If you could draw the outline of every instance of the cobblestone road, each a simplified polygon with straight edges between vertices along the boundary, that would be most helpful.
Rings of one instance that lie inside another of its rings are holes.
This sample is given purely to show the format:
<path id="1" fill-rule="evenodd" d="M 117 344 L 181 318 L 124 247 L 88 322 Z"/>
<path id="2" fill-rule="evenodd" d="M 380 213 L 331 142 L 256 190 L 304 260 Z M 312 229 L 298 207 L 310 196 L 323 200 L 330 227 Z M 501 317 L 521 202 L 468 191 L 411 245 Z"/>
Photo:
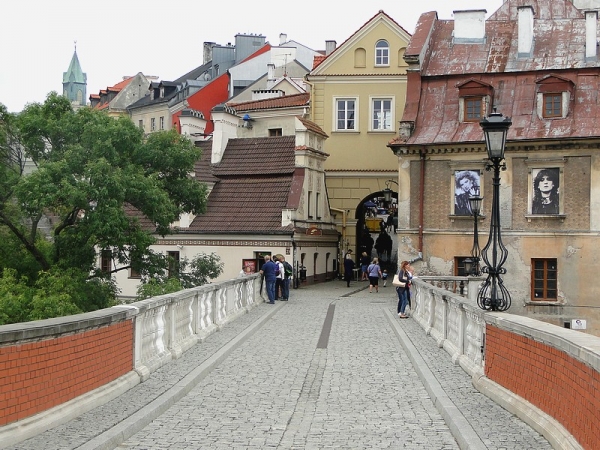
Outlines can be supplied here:
<path id="1" fill-rule="evenodd" d="M 122 450 L 163 449 L 387 449 L 459 449 L 459 442 L 463 448 L 500 449 L 551 449 L 546 440 L 527 425 L 474 389 L 468 375 L 458 366 L 453 365 L 449 357 L 412 319 L 399 320 L 395 314 L 396 298 L 392 287 L 381 288 L 379 293 L 369 294 L 360 281 L 349 288 L 342 282 L 336 281 L 292 291 L 289 302 L 261 305 L 188 351 L 179 359 L 153 373 L 149 380 L 137 386 L 119 398 L 72 421 L 20 444 L 19 449 L 67 449 L 118 448 Z M 169 396 L 175 383 L 185 383 L 191 372 L 260 319 L 265 323 L 241 342 L 230 354 L 196 384 L 190 392 L 155 418 L 151 402 Z M 445 394 L 433 401 L 426 387 L 427 383 Z M 134 427 L 125 425 L 132 417 L 142 430 L 132 435 Z M 430 379 L 422 380 L 415 369 L 415 363 Z M 440 411 L 440 407 L 452 416 L 449 424 Z"/>

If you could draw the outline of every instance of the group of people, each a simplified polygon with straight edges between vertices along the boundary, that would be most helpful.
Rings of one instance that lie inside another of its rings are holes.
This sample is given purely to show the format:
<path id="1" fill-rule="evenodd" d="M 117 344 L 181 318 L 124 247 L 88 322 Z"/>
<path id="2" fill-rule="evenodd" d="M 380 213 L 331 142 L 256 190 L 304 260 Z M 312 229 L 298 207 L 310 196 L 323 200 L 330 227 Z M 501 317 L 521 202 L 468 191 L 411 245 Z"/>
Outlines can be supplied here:
<path id="1" fill-rule="evenodd" d="M 260 272 L 264 279 L 266 286 L 266 290 L 268 298 L 270 304 L 275 304 L 276 300 L 289 301 L 289 292 L 290 280 L 292 277 L 292 269 L 290 264 L 285 261 L 285 257 L 283 255 L 275 256 L 266 255 L 264 258 L 265 263 L 263 265 Z"/>
<path id="2" fill-rule="evenodd" d="M 403 261 L 398 272 L 398 278 L 405 286 L 396 287 L 398 298 L 397 313 L 400 318 L 408 318 L 407 309 L 410 305 L 410 290 L 414 273 L 414 269 L 408 261 Z M 387 282 L 388 274 L 386 269 L 382 271 L 377 257 L 370 261 L 367 254 L 363 253 L 360 260 L 362 277 L 361 280 L 369 280 L 369 293 L 378 292 L 379 288 L 379 279 L 383 280 L 383 287 L 387 287 Z M 349 288 L 352 278 L 355 265 L 352 255 L 352 250 L 348 250 L 344 258 L 344 278 Z"/>

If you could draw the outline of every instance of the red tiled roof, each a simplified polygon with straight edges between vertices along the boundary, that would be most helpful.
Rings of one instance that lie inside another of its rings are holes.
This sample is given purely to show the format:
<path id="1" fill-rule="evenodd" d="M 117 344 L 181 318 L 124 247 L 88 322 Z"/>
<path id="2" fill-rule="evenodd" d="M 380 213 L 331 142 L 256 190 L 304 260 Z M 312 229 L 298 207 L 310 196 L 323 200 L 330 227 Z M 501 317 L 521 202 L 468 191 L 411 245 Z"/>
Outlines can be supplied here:
<path id="1" fill-rule="evenodd" d="M 313 122 L 300 116 L 297 116 L 297 117 L 307 129 L 327 138 L 328 138 L 328 135 L 322 130 L 320 126 Z"/>
<path id="2" fill-rule="evenodd" d="M 315 55 L 313 61 L 313 66 L 312 68 L 314 69 L 326 59 L 328 57 L 325 55 Z"/>
<path id="3" fill-rule="evenodd" d="M 310 93 L 301 93 L 299 94 L 295 94 L 259 100 L 255 100 L 237 103 L 227 103 L 227 105 L 233 108 L 238 112 L 250 110 L 272 109 L 294 107 L 308 105 L 310 98 Z"/>
<path id="4" fill-rule="evenodd" d="M 420 73 L 409 74 L 406 104 L 402 121 L 415 122 L 414 132 L 405 142 L 409 145 L 420 145 L 483 142 L 483 134 L 478 122 L 463 122 L 459 120 L 459 85 L 471 79 L 493 87 L 493 104 L 501 114 L 513 118 L 508 137 L 509 141 L 595 137 L 600 135 L 597 124 L 600 119 L 600 110 L 597 106 L 600 83 L 598 75 L 599 63 L 585 59 L 585 15 L 568 0 L 508 0 L 485 22 L 485 33 L 487 38 L 480 43 L 458 43 L 453 40 L 454 21 L 438 19 L 434 11 L 422 15 L 406 52 L 407 57 L 421 57 Z M 566 118 L 541 119 L 537 112 L 537 96 L 544 77 L 549 75 L 569 80 L 575 87 Z M 533 4 L 535 9 L 533 53 L 527 57 L 518 57 L 518 6 Z M 405 143 L 402 138 L 398 137 L 390 142 L 391 146 Z"/>

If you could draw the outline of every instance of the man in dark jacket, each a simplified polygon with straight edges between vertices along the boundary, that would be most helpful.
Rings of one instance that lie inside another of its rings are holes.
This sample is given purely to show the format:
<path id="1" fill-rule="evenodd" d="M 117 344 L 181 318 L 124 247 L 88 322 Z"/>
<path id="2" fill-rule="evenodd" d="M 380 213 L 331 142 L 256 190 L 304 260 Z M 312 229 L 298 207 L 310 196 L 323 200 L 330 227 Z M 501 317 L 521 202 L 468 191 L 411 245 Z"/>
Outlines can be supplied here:
<path id="1" fill-rule="evenodd" d="M 350 282 L 352 279 L 353 274 L 353 270 L 355 266 L 355 262 L 352 258 L 352 250 L 348 250 L 348 251 L 345 256 L 344 261 L 344 279 L 347 283 L 347 287 L 350 287 Z"/>
<path id="2" fill-rule="evenodd" d="M 266 283 L 266 289 L 270 305 L 271 304 L 275 304 L 275 286 L 277 275 L 277 265 L 271 261 L 271 257 L 269 255 L 265 255 L 264 259 L 265 261 L 260 271 Z"/>

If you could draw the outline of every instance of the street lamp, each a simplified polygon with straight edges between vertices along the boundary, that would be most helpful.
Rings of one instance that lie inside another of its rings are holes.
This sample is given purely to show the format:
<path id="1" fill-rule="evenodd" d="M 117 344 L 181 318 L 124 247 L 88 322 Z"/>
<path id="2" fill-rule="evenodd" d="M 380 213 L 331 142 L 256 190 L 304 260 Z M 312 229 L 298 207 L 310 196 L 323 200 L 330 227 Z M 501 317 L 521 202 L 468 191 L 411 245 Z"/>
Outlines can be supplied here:
<path id="1" fill-rule="evenodd" d="M 391 182 L 395 183 L 397 186 L 398 184 L 396 181 L 392 180 L 387 180 L 385 181 L 386 187 L 383 191 L 383 194 L 385 202 L 387 203 L 391 202 L 393 194 L 392 190 L 389 186 Z"/>
<path id="2" fill-rule="evenodd" d="M 478 240 L 478 217 L 480 214 L 482 202 L 483 198 L 478 196 L 471 196 L 469 201 L 471 212 L 474 218 L 474 231 L 473 246 L 471 250 L 471 258 L 467 258 L 464 262 L 465 268 L 466 275 L 481 276 L 480 261 L 480 250 Z"/>
<path id="3" fill-rule="evenodd" d="M 511 297 L 503 282 L 501 275 L 507 272 L 502 266 L 507 258 L 508 252 L 501 239 L 499 194 L 500 182 L 500 169 L 506 170 L 506 165 L 503 161 L 508 130 L 512 124 L 511 119 L 495 111 L 479 122 L 483 130 L 489 162 L 486 166 L 487 171 L 494 170 L 492 207 L 490 229 L 488 241 L 482 252 L 482 258 L 486 266 L 482 268 L 482 272 L 489 274 L 478 293 L 477 301 L 480 308 L 490 311 L 505 311 L 511 307 Z M 487 255 L 491 249 L 491 260 Z"/>

